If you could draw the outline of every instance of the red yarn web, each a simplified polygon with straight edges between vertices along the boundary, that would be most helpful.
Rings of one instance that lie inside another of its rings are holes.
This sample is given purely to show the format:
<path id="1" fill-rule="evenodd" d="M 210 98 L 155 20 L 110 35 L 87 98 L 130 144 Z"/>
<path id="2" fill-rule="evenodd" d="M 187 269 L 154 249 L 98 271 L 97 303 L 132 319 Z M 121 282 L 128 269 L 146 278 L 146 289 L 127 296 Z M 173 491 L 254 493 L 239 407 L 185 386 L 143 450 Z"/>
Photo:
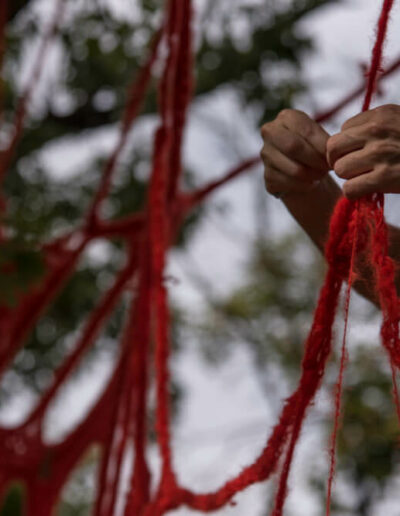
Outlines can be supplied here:
<path id="1" fill-rule="evenodd" d="M 388 236 L 384 216 L 384 196 L 375 194 L 358 202 L 340 199 L 332 216 L 329 241 L 326 246 L 327 272 L 319 297 L 310 333 L 306 341 L 299 386 L 284 403 L 279 419 L 258 458 L 214 492 L 198 493 L 178 483 L 170 442 L 169 381 L 169 312 L 164 275 L 166 255 L 185 217 L 213 191 L 259 163 L 259 158 L 250 158 L 231 170 L 223 177 L 194 192 L 184 194 L 180 189 L 182 140 L 192 92 L 192 13 L 190 0 L 168 0 L 163 25 L 154 38 L 145 64 L 129 89 L 127 105 L 121 122 L 119 139 L 106 165 L 97 191 L 81 227 L 41 247 L 47 267 L 42 283 L 20 297 L 15 307 L 0 306 L 0 372 L 4 373 L 35 324 L 74 272 L 82 252 L 96 238 L 119 239 L 125 243 L 126 262 L 87 320 L 72 351 L 55 372 L 53 380 L 25 422 L 15 429 L 0 428 L 0 493 L 3 497 L 13 480 L 23 481 L 26 494 L 26 513 L 30 516 L 50 516 L 71 473 L 92 445 L 97 444 L 102 450 L 93 516 L 112 516 L 115 512 L 123 458 L 128 445 L 133 442 L 134 452 L 129 494 L 124 501 L 124 515 L 129 516 L 160 516 L 183 505 L 202 512 L 214 511 L 231 502 L 234 496 L 252 484 L 266 480 L 276 471 L 280 474 L 273 515 L 282 515 L 293 456 L 307 411 L 321 383 L 332 347 L 332 329 L 342 284 L 347 279 L 345 310 L 345 330 L 348 322 L 351 286 L 353 281 L 355 258 L 360 251 L 369 254 L 383 316 L 381 335 L 393 372 L 395 400 L 400 413 L 394 370 L 400 366 L 399 329 L 399 303 L 394 284 L 394 265 L 388 254 Z M 131 290 L 131 301 L 120 339 L 120 354 L 112 375 L 98 400 L 78 426 L 61 443 L 49 445 L 43 441 L 43 423 L 48 407 L 66 380 L 95 341 L 123 293 Z M 160 123 L 155 136 L 153 161 L 146 208 L 141 212 L 110 222 L 101 218 L 101 205 L 108 195 L 119 157 L 139 111 L 150 81 L 161 41 L 168 51 L 159 87 Z M 20 98 L 9 145 L 0 158 L 0 179 L 4 178 L 22 134 L 29 102 L 42 70 L 44 60 L 62 17 L 66 0 L 57 0 L 53 18 L 44 36 L 28 85 Z M 156 432 L 162 463 L 160 480 L 155 493 L 150 490 L 151 474 L 146 455 L 148 410 L 147 398 L 151 368 L 156 371 Z M 393 0 L 384 0 L 367 83 L 363 110 L 368 109 L 381 67 L 382 51 Z M 339 379 L 336 387 L 334 428 L 332 436 L 330 473 L 328 482 L 326 514 L 330 514 L 330 504 L 335 465 L 335 443 L 339 425 L 340 403 L 346 354 L 346 331 L 344 332 Z M 328 119 L 364 91 L 364 86 L 356 89 L 330 109 L 315 118 L 321 122 Z M 380 74 L 386 77 L 400 66 L 399 58 Z M 0 6 L 0 28 L 5 26 L 5 1 Z M 3 53 L 3 41 L 0 37 L 0 59 Z"/>

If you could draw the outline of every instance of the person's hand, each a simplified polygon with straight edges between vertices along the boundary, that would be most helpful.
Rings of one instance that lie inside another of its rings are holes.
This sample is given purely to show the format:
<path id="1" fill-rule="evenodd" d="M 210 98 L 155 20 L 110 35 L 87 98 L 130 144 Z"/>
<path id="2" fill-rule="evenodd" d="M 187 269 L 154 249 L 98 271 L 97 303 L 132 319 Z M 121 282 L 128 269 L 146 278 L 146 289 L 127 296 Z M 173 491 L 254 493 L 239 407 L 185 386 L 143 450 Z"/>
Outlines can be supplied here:
<path id="1" fill-rule="evenodd" d="M 388 193 L 400 193 L 400 106 L 394 105 L 385 105 L 369 111 L 364 112 L 348 120 L 342 127 L 341 132 L 330 137 L 327 144 L 327 155 L 329 163 L 339 177 L 346 180 L 343 186 L 343 194 L 352 200 L 375 192 Z"/>
<path id="2" fill-rule="evenodd" d="M 293 193 L 300 193 L 310 191 L 329 172 L 329 166 L 326 157 L 326 147 L 329 136 L 323 128 L 301 111 L 284 109 L 275 120 L 262 126 L 261 133 L 264 143 L 261 156 L 265 166 L 265 183 L 267 191 L 277 197 L 281 197 Z"/>

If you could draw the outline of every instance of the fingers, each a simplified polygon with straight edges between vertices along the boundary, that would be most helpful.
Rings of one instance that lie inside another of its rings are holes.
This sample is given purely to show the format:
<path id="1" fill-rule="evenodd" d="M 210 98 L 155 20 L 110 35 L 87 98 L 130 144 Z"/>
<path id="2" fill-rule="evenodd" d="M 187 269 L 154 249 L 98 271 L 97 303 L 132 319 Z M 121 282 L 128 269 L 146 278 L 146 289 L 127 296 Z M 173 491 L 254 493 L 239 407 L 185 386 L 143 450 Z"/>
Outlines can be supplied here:
<path id="1" fill-rule="evenodd" d="M 313 169 L 308 166 L 298 161 L 291 159 L 291 155 L 301 154 L 304 163 L 306 153 L 294 152 L 295 148 L 290 142 L 286 141 L 284 145 L 286 149 L 286 153 L 282 152 L 272 144 L 268 142 L 265 143 L 261 153 L 262 158 L 266 169 L 266 173 L 268 173 L 268 169 L 272 168 L 280 171 L 292 178 L 302 181 L 306 183 L 310 183 L 320 179 L 323 174 L 321 171 Z M 288 152 L 289 149 L 292 152 Z"/>
<path id="2" fill-rule="evenodd" d="M 383 106 L 381 107 L 358 115 L 344 124 L 341 132 L 329 138 L 327 145 L 327 158 L 331 167 L 334 168 L 336 161 L 351 152 L 361 149 L 370 142 L 390 140 L 400 141 L 400 108 L 396 106 L 397 111 L 396 115 L 393 108 L 389 106 Z M 356 122 L 358 125 L 351 125 Z"/>
<path id="3" fill-rule="evenodd" d="M 400 193 L 400 105 L 385 105 L 360 114 L 350 119 L 343 124 L 341 132 L 331 137 L 304 113 L 294 110 L 285 110 L 280 113 L 276 120 L 262 127 L 264 146 L 262 153 L 265 166 L 265 178 L 268 191 L 275 193 L 285 191 L 305 191 L 313 187 L 328 171 L 330 165 L 338 176 L 346 180 L 343 190 L 347 197 L 355 199 L 374 192 L 390 193 Z"/>
<path id="4" fill-rule="evenodd" d="M 356 199 L 374 193 L 400 193 L 400 166 L 392 167 L 388 165 L 381 165 L 370 172 L 356 177 L 345 182 L 343 189 L 344 195 L 350 199 Z"/>
<path id="5" fill-rule="evenodd" d="M 360 131 L 359 128 L 352 129 L 333 135 L 328 139 L 327 146 L 327 159 L 329 166 L 333 169 L 337 161 L 345 155 L 363 148 L 367 140 L 365 132 Z"/>
<path id="6" fill-rule="evenodd" d="M 342 131 L 362 125 L 370 120 L 374 110 L 370 110 L 358 114 L 354 116 L 349 119 L 342 125 L 341 129 Z"/>
<path id="7" fill-rule="evenodd" d="M 304 113 L 293 110 L 283 110 L 274 121 L 266 124 L 262 127 L 261 132 L 264 141 L 264 145 L 261 154 L 265 167 L 265 179 L 267 190 L 272 193 L 306 192 L 328 172 L 328 165 L 326 159 L 326 144 L 329 136 L 321 127 Z"/>
<path id="8" fill-rule="evenodd" d="M 371 194 L 379 192 L 381 193 L 385 193 L 390 190 L 389 186 L 386 182 L 385 178 L 385 174 L 383 170 L 375 170 L 371 172 L 354 178 L 346 182 L 343 186 L 343 192 L 346 197 L 353 200 Z"/>
<path id="9" fill-rule="evenodd" d="M 371 171 L 373 169 L 370 158 L 366 156 L 364 150 L 352 153 L 336 162 L 334 170 L 339 177 L 343 179 L 350 179 Z"/>
<path id="10" fill-rule="evenodd" d="M 286 193 L 284 194 L 293 193 L 304 193 L 311 190 L 314 187 L 315 183 L 305 182 L 294 177 L 289 176 L 283 173 L 279 170 L 272 167 L 268 167 L 264 176 L 266 190 L 271 194 Z"/>
<path id="11" fill-rule="evenodd" d="M 261 132 L 264 141 L 268 141 L 285 154 L 291 158 L 315 169 L 328 169 L 326 158 L 326 145 L 329 135 L 314 121 L 309 118 L 306 114 L 299 111 L 286 109 L 282 111 L 274 121 L 266 124 L 262 127 Z"/>
<path id="12" fill-rule="evenodd" d="M 283 126 L 287 129 L 295 133 L 317 152 L 319 159 L 318 167 L 326 168 L 326 147 L 329 134 L 317 123 L 302 111 L 286 109 L 282 111 L 278 116 L 278 120 L 280 120 Z"/>
<path id="13" fill-rule="evenodd" d="M 381 141 L 377 140 L 369 143 L 362 149 L 348 154 L 342 158 L 336 161 L 334 169 L 336 174 L 343 179 L 349 179 L 383 165 L 396 165 L 400 160 L 400 147 L 399 143 L 391 140 Z"/>
<path id="14" fill-rule="evenodd" d="M 391 120 L 395 117 L 399 116 L 400 110 L 400 106 L 393 104 L 388 104 L 386 105 L 377 107 L 377 108 L 361 113 L 347 120 L 342 126 L 342 131 L 358 126 L 362 125 L 371 121 L 374 120 L 381 125 Z"/>
<path id="15" fill-rule="evenodd" d="M 339 159 L 335 162 L 334 169 L 335 173 L 342 179 L 350 179 L 370 171 L 374 169 L 375 165 L 379 164 L 380 160 L 386 157 L 387 150 L 385 145 L 380 145 L 375 142 L 373 142 L 360 150 L 350 153 Z"/>
<path id="16" fill-rule="evenodd" d="M 328 161 L 338 176 L 347 180 L 343 188 L 344 194 L 348 197 L 354 199 L 376 192 L 385 193 L 400 193 L 400 106 L 392 105 L 385 105 L 362 113 L 351 118 L 343 124 L 341 133 L 333 136 L 327 142 L 327 153 Z"/>

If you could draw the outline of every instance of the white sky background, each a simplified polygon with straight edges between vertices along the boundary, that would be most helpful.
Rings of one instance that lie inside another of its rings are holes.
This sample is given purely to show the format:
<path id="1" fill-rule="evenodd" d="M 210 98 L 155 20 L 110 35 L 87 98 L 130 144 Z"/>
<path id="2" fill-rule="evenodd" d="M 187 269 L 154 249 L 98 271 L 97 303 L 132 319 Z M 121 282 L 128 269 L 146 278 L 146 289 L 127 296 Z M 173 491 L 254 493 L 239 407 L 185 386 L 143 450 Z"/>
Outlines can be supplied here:
<path id="1" fill-rule="evenodd" d="M 275 423 L 279 404 L 275 398 L 269 405 L 256 380 L 251 357 L 244 346 L 236 346 L 224 365 L 215 369 L 204 363 L 193 340 L 187 341 L 185 350 L 174 364 L 174 372 L 182 383 L 186 394 L 181 416 L 174 432 L 174 448 L 179 477 L 185 485 L 201 490 L 215 488 L 255 458 L 261 450 L 271 427 Z M 179 282 L 171 288 L 171 299 L 178 305 L 192 308 L 195 317 L 205 306 L 205 301 L 193 284 L 187 270 L 193 267 L 212 284 L 216 294 L 226 293 L 241 283 L 249 245 L 257 232 L 253 193 L 262 186 L 262 170 L 240 179 L 223 189 L 210 200 L 210 205 L 229 204 L 229 211 L 222 217 L 215 211 L 202 223 L 193 240 L 188 256 L 176 253 L 171 257 L 169 271 Z M 359 63 L 368 61 L 380 2 L 373 0 L 343 0 L 321 10 L 299 23 L 299 29 L 312 36 L 317 50 L 304 67 L 303 73 L 311 87 L 311 93 L 298 101 L 298 108 L 311 112 L 328 106 L 360 82 Z M 187 138 L 185 159 L 199 174 L 199 183 L 218 176 L 243 158 L 257 154 L 262 144 L 257 131 L 243 115 L 233 96 L 221 94 L 193 106 Z M 323 512 L 310 495 L 302 478 L 302 464 L 317 468 L 323 473 L 327 467 L 327 445 L 313 428 L 313 415 L 303 431 L 302 444 L 297 454 L 286 516 L 318 516 Z M 76 408 L 76 392 L 82 400 L 86 392 L 86 406 L 92 402 L 99 390 L 100 383 L 109 368 L 103 359 L 96 369 L 69 388 L 49 418 L 50 427 L 68 429 L 79 418 L 82 411 Z M 254 487 L 236 498 L 239 505 L 217 512 L 225 516 L 265 516 L 266 489 L 264 485 Z M 293 222 L 279 201 L 269 198 L 265 231 L 276 234 L 293 228 Z M 204 116 L 218 117 L 230 139 L 238 142 L 234 156 L 227 153 L 221 140 L 209 137 Z M 77 147 L 74 159 L 82 159 L 95 146 L 110 146 L 116 130 L 110 128 Z M 398 2 L 393 17 L 387 50 L 388 61 L 400 51 L 400 10 Z M 384 82 L 385 97 L 377 101 L 400 103 L 399 75 Z M 360 110 L 361 98 L 326 128 L 335 133 L 343 121 Z M 388 217 L 395 222 L 398 214 L 397 198 L 388 201 Z M 131 8 L 133 0 L 113 0 L 122 13 Z M 399 514 L 390 504 L 375 511 L 390 516 Z M 71 158 L 56 175 L 63 175 L 73 170 L 74 162 Z M 16 419 L 16 406 L 1 415 L 9 422 Z M 153 125 L 152 121 L 147 121 L 144 133 L 134 135 L 148 138 Z M 185 508 L 171 513 L 182 516 L 197 514 Z M 375 322 L 372 327 L 365 325 L 364 331 L 379 335 Z M 353 329 L 350 340 L 359 337 L 360 328 Z M 50 166 L 56 163 L 50 151 L 47 158 Z M 157 454 L 152 451 L 150 455 L 153 464 L 157 463 Z M 21 405 L 18 401 L 17 418 L 21 419 Z M 53 430 L 50 437 L 57 438 L 58 432 Z M 337 487 L 346 490 L 342 481 Z M 326 452 L 316 455 L 315 449 Z M 399 486 L 393 486 L 394 495 Z"/>

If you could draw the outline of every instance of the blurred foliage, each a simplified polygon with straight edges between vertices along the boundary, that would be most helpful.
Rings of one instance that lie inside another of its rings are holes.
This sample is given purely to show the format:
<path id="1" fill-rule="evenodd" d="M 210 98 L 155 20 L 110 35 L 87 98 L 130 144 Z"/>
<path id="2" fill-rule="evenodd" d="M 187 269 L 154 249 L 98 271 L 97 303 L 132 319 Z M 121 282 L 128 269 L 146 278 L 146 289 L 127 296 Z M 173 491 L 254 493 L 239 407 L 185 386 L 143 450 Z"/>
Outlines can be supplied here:
<path id="1" fill-rule="evenodd" d="M 227 332 L 249 345 L 254 353 L 254 363 L 263 378 L 267 364 L 277 364 L 288 372 L 290 377 L 298 373 L 302 352 L 302 346 L 309 324 L 310 312 L 314 306 L 322 275 L 322 262 L 311 249 L 301 266 L 299 258 L 304 252 L 304 241 L 301 234 L 293 234 L 276 241 L 268 240 L 255 242 L 250 260 L 248 275 L 242 287 L 230 295 L 227 299 L 214 301 L 207 325 L 201 329 L 206 335 L 204 349 L 211 361 L 216 362 L 225 359 L 233 340 L 227 338 Z"/>
<path id="2" fill-rule="evenodd" d="M 3 516 L 23 516 L 23 487 L 19 484 L 13 484 L 9 489 L 6 495 L 4 500 L 0 506 L 0 514 Z"/>

